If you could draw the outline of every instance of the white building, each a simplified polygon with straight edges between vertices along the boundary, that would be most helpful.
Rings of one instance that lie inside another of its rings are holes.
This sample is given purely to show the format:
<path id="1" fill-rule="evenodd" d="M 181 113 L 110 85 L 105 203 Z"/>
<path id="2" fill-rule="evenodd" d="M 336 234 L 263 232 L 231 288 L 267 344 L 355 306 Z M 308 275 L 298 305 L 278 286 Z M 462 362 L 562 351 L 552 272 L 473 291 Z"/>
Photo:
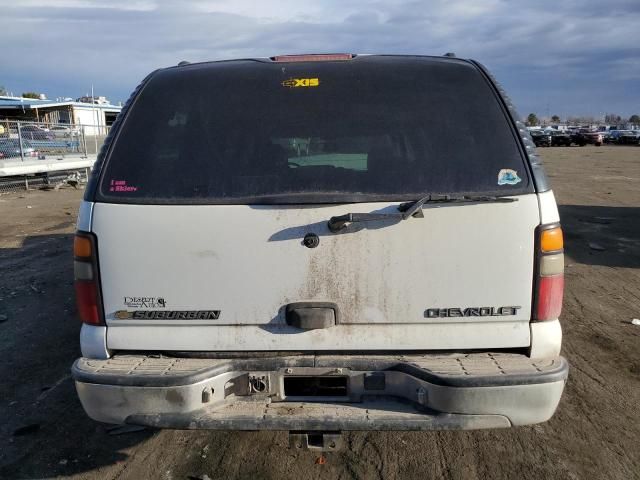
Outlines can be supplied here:
<path id="1" fill-rule="evenodd" d="M 55 101 L 16 97 L 0 96 L 0 120 L 42 122 L 52 124 L 67 124 L 82 127 L 87 135 L 105 135 L 123 107 L 104 103 L 87 103 L 75 101 Z M 95 97 L 96 100 L 101 97 Z"/>

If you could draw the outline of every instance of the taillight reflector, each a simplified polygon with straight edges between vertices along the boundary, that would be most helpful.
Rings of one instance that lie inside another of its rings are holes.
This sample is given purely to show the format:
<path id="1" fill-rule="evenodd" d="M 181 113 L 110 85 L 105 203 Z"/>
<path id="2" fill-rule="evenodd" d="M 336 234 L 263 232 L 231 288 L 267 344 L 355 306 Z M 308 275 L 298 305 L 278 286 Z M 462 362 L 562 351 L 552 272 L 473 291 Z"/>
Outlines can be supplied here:
<path id="1" fill-rule="evenodd" d="M 339 61 L 350 60 L 355 56 L 351 54 L 306 54 L 302 55 L 280 55 L 271 58 L 275 62 L 295 62 L 318 61 Z"/>
<path id="2" fill-rule="evenodd" d="M 564 284 L 564 274 L 538 278 L 538 285 L 537 298 L 535 312 L 535 319 L 539 321 L 552 320 L 557 319 L 560 315 L 562 308 Z"/>

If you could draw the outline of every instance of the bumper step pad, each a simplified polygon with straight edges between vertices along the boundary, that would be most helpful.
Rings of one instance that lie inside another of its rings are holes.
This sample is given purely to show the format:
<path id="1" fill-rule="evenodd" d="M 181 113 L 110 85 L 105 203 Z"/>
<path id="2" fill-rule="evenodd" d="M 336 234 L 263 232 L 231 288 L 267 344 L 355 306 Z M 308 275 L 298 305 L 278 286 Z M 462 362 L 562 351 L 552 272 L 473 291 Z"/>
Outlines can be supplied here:
<path id="1" fill-rule="evenodd" d="M 559 402 L 568 373 L 568 363 L 561 357 L 545 360 L 532 360 L 523 355 L 498 353 L 389 356 L 308 355 L 243 359 L 204 359 L 135 355 L 119 355 L 107 360 L 77 359 L 72 370 L 81 403 L 91 418 L 108 423 L 126 423 L 164 428 L 241 430 L 426 430 L 495 428 L 543 422 L 552 416 Z M 321 395 L 316 388 L 329 377 L 336 377 L 346 388 L 337 390 L 334 396 Z M 301 388 L 287 390 L 293 377 L 301 384 Z"/>
<path id="2" fill-rule="evenodd" d="M 75 380 L 90 383 L 137 386 L 173 386 L 190 384 L 228 371 L 257 370 L 276 370 L 289 367 L 332 367 L 366 371 L 396 370 L 402 371 L 439 385 L 464 386 L 505 385 L 548 382 L 567 379 L 566 361 L 563 357 L 533 360 L 521 354 L 489 353 L 393 356 L 379 355 L 360 356 L 332 355 L 308 355 L 246 359 L 207 359 L 136 355 L 118 355 L 106 360 L 78 359 L 73 366 L 72 372 Z"/>

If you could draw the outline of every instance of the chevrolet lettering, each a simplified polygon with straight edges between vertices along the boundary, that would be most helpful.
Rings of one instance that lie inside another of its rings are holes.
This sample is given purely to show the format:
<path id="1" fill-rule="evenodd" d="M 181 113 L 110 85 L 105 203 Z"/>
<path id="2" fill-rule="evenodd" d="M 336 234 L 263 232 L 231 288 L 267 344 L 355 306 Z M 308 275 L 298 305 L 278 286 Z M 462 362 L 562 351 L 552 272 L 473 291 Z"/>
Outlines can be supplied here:
<path id="1" fill-rule="evenodd" d="M 503 307 L 478 307 L 456 308 L 433 308 L 425 310 L 425 318 L 467 317 L 507 316 L 516 315 L 521 306 L 505 306 Z"/>

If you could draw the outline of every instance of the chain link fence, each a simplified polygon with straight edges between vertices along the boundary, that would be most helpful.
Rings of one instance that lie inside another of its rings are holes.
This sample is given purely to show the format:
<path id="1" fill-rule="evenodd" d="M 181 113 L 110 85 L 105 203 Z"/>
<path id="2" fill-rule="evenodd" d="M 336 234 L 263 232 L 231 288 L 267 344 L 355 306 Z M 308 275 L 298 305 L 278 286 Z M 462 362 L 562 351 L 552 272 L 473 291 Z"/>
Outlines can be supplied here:
<path id="1" fill-rule="evenodd" d="M 89 125 L 75 125 L 60 123 L 47 123 L 28 121 L 0 120 L 0 193 L 23 190 L 59 188 L 66 185 L 77 187 L 86 183 L 90 168 L 108 132 L 109 127 Z"/>
<path id="2" fill-rule="evenodd" d="M 108 132 L 109 127 L 89 125 L 76 125 L 57 123 L 59 124 L 0 120 L 0 161 L 28 161 L 75 157 L 81 158 L 97 154 Z"/>

